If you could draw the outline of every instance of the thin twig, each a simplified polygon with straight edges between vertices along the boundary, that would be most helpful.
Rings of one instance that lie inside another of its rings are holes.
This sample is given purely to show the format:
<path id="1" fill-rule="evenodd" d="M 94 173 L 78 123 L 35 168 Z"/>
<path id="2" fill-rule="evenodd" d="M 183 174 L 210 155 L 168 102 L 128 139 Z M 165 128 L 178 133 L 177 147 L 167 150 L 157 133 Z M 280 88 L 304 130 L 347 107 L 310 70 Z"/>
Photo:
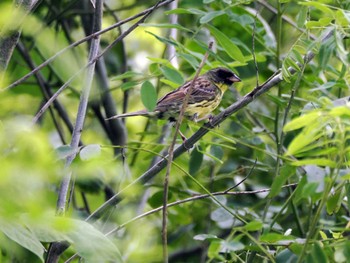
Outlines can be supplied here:
<path id="1" fill-rule="evenodd" d="M 209 194 L 205 194 L 197 195 L 181 200 L 176 201 L 171 203 L 168 203 L 167 206 L 168 207 L 176 206 L 184 203 L 191 202 L 198 200 L 207 198 L 211 198 L 213 196 L 230 195 L 234 196 L 239 195 L 247 195 L 263 193 L 269 192 L 272 189 L 268 188 L 265 188 L 267 189 L 263 189 L 251 191 L 246 191 L 230 192 L 224 191 L 216 192 Z M 118 231 L 123 228 L 127 225 L 149 215 L 163 210 L 163 206 L 156 208 L 137 216 L 130 220 L 122 224 L 104 235 L 108 236 Z M 286 185 L 282 186 L 282 189 L 292 187 L 299 185 L 296 183 Z"/>
<path id="2" fill-rule="evenodd" d="M 166 263 L 168 262 L 167 241 L 167 206 L 169 186 L 169 181 L 171 166 L 173 160 L 174 154 L 174 148 L 179 130 L 179 129 L 184 117 L 185 110 L 187 107 L 189 99 L 191 93 L 195 83 L 207 59 L 209 54 L 209 49 L 210 51 L 214 42 L 209 42 L 208 50 L 204 56 L 189 87 L 184 99 L 178 118 L 176 123 L 174 135 L 173 139 L 169 147 L 168 156 L 168 160 L 165 178 L 164 181 L 163 205 L 162 228 L 163 255 L 163 261 Z"/>
<path id="3" fill-rule="evenodd" d="M 255 167 L 257 163 L 257 159 L 255 159 L 255 161 L 252 167 L 247 175 L 239 182 L 235 185 L 231 187 L 224 191 L 224 192 L 228 192 L 231 191 L 231 190 L 236 188 L 245 181 L 246 181 L 246 180 L 252 173 L 255 168 Z"/>

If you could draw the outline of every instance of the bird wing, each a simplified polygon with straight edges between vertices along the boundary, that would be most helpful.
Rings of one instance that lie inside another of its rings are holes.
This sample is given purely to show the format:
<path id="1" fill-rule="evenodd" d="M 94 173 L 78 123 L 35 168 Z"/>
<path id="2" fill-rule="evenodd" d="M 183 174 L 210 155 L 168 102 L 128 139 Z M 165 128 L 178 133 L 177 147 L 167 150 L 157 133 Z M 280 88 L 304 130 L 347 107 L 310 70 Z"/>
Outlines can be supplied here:
<path id="1" fill-rule="evenodd" d="M 202 76 L 198 77 L 191 91 L 188 102 L 190 104 L 198 103 L 202 101 L 208 101 L 213 100 L 216 96 L 217 92 L 221 92 L 216 85 L 206 78 Z M 188 81 L 177 89 L 169 93 L 160 99 L 157 103 L 156 111 L 164 112 L 172 109 L 178 111 L 180 106 L 181 106 L 190 87 L 192 81 Z"/>

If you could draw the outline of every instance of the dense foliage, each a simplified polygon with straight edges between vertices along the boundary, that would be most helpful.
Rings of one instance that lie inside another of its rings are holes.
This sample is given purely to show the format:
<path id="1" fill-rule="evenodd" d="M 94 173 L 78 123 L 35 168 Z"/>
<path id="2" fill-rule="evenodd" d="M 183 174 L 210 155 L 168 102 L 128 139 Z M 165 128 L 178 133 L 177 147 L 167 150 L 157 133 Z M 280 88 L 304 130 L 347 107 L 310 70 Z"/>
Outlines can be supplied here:
<path id="1" fill-rule="evenodd" d="M 160 7 L 153 1 L 129 0 L 104 2 L 102 16 L 98 16 L 100 1 L 4 1 L 0 3 L 0 80 L 1 84 L 0 103 L 0 262 L 77 262 L 80 258 L 92 262 L 167 262 L 163 259 L 162 214 L 165 168 L 159 172 L 149 169 L 166 155 L 174 134 L 174 128 L 165 121 L 139 117 L 110 121 L 104 120 L 118 113 L 154 108 L 157 99 L 194 76 L 205 54 L 210 53 L 201 72 L 222 65 L 235 71 L 242 81 L 226 92 L 216 115 L 273 76 L 281 76 L 278 83 L 200 138 L 193 147 L 174 159 L 170 173 L 167 222 L 168 257 L 170 262 L 348 262 L 350 247 L 348 236 L 350 213 L 349 161 L 350 153 L 349 62 L 350 0 L 295 1 L 289 0 L 264 1 L 200 0 L 160 1 Z M 180 129 L 188 139 L 204 124 L 185 120 Z M 21 33 L 13 51 L 5 42 Z M 39 111 L 56 92 L 61 92 L 45 111 Z M 98 31 L 99 18 L 105 32 L 91 36 L 92 32 Z M 21 78 L 49 59 L 40 69 L 22 80 Z M 57 200 L 63 196 L 69 201 L 62 207 Z M 62 182 L 69 182 L 69 191 L 64 194 Z M 82 109 L 89 96 L 86 115 Z M 175 148 L 183 143 L 179 135 Z M 80 138 L 79 122 L 84 123 Z M 54 246 L 62 248 L 61 252 L 55 251 Z M 215 45 L 208 51 L 211 40 Z M 140 13 L 138 17 L 127 19 Z"/>

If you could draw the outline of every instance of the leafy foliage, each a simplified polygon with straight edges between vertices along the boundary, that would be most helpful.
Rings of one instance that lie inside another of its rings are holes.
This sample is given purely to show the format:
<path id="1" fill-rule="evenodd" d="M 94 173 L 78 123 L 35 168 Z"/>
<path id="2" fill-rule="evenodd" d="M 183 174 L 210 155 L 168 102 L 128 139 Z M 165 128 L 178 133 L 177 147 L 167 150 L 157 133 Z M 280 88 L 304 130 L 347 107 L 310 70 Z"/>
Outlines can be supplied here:
<path id="1" fill-rule="evenodd" d="M 209 55 L 202 72 L 218 66 L 229 67 L 244 81 L 225 93 L 221 104 L 216 114 L 274 75 L 279 74 L 283 81 L 207 134 L 190 150 L 173 161 L 168 200 L 168 242 L 169 262 L 348 262 L 350 244 L 348 240 L 350 193 L 349 181 L 350 133 L 349 82 L 349 34 L 350 22 L 349 1 L 270 1 L 190 0 L 178 1 L 177 6 L 164 5 L 113 46 L 107 47 L 137 20 L 123 21 L 155 4 L 148 1 L 131 0 L 106 2 L 102 20 L 104 28 L 118 23 L 123 25 L 101 33 L 101 52 L 106 52 L 96 66 L 93 87 L 78 152 L 70 146 L 71 134 L 78 116 L 79 98 L 89 54 L 88 40 L 76 43 L 62 53 L 62 49 L 90 34 L 97 4 L 97 0 L 84 3 L 80 1 L 40 1 L 35 8 L 22 10 L 6 1 L 0 4 L 0 43 L 21 27 L 20 41 L 12 55 L 5 72 L 1 72 L 0 119 L 0 249 L 3 261 L 33 262 L 48 261 L 50 244 L 65 240 L 69 246 L 60 256 L 60 263 L 72 257 L 92 262 L 160 262 L 162 258 L 162 215 L 164 173 L 157 174 L 150 180 L 141 177 L 165 155 L 172 138 L 172 128 L 163 121 L 136 117 L 121 121 L 105 121 L 117 112 L 155 108 L 157 99 L 193 77 L 207 50 Z M 62 178 L 71 173 L 72 177 L 68 208 L 64 216 L 55 216 L 56 202 Z M 33 124 L 31 119 L 48 99 L 68 81 L 72 81 L 37 123 Z M 179 129 L 188 138 L 203 125 L 186 120 Z M 57 55 L 49 64 L 17 85 L 9 86 L 48 59 Z M 66 157 L 77 154 L 71 166 L 65 165 Z M 310 52 L 316 55 L 310 62 L 304 59 Z M 214 41 L 214 49 L 208 50 L 209 41 Z"/>

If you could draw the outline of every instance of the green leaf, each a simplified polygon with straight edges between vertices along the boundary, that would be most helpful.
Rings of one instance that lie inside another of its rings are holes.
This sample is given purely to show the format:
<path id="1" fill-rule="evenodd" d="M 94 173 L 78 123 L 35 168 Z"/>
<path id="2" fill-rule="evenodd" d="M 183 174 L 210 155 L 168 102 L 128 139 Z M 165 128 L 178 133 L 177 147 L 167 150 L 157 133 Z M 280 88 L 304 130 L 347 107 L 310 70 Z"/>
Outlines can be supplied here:
<path id="1" fill-rule="evenodd" d="M 137 76 L 143 76 L 141 75 L 143 74 L 132 71 L 128 71 L 124 73 L 117 76 L 111 78 L 112 81 L 121 80 L 131 78 Z"/>
<path id="2" fill-rule="evenodd" d="M 189 29 L 182 26 L 178 24 L 170 24 L 166 23 L 154 24 L 148 23 L 144 23 L 139 25 L 145 27 L 149 27 L 166 28 L 173 28 L 184 31 L 188 32 L 192 32 L 193 31 Z"/>
<path id="3" fill-rule="evenodd" d="M 281 240 L 285 240 L 287 237 L 281 234 L 275 233 L 265 233 L 267 234 L 263 234 L 260 238 L 261 243 L 262 242 L 271 243 L 275 243 Z"/>
<path id="4" fill-rule="evenodd" d="M 342 200 L 344 199 L 345 195 L 345 191 L 344 187 L 342 187 L 338 189 L 337 190 L 334 194 L 331 194 L 328 198 L 326 206 L 328 215 L 329 214 L 333 214 L 338 212 L 341 206 Z"/>
<path id="5" fill-rule="evenodd" d="M 312 262 L 323 263 L 328 263 L 328 261 L 325 253 L 324 252 L 324 247 L 323 249 L 319 243 L 320 242 L 315 242 L 312 249 L 311 253 L 312 257 Z"/>
<path id="6" fill-rule="evenodd" d="M 181 74 L 176 70 L 166 66 L 162 67 L 161 66 L 161 70 L 166 78 L 180 85 L 182 85 L 184 82 L 184 80 Z"/>
<path id="7" fill-rule="evenodd" d="M 202 17 L 201 18 L 199 22 L 202 24 L 205 24 L 209 22 L 213 19 L 226 13 L 225 12 L 224 10 L 223 10 L 219 10 L 221 11 L 212 11 L 207 13 Z"/>
<path id="8" fill-rule="evenodd" d="M 260 221 L 252 221 L 250 222 L 244 226 L 244 230 L 245 229 L 248 231 L 257 231 L 261 229 L 262 229 L 263 225 L 264 224 Z"/>
<path id="9" fill-rule="evenodd" d="M 188 8 L 176 8 L 178 9 L 174 9 L 169 11 L 163 12 L 168 15 L 169 14 L 190 14 L 201 15 L 205 15 L 206 12 L 203 11 L 198 9 L 190 8 L 186 9 Z"/>
<path id="10" fill-rule="evenodd" d="M 67 234 L 72 241 L 75 248 L 78 254 L 87 260 L 94 262 L 105 262 L 110 261 L 119 262 L 123 262 L 121 255 L 117 247 L 113 243 L 110 239 L 103 234 L 93 226 L 88 223 L 84 221 L 71 219 L 65 219 L 73 224 L 73 228 Z"/>
<path id="11" fill-rule="evenodd" d="M 192 151 L 191 154 L 189 164 L 189 172 L 192 176 L 193 175 L 196 173 L 197 173 L 201 166 L 203 161 L 203 153 L 195 147 Z M 199 145 L 198 147 L 200 147 Z"/>
<path id="12" fill-rule="evenodd" d="M 324 13 L 330 16 L 334 16 L 333 15 L 334 12 L 329 8 L 325 5 L 321 3 L 313 1 L 305 2 L 301 2 L 300 0 L 299 4 L 302 5 L 307 6 L 311 7 L 310 6 L 322 11 Z"/>
<path id="13" fill-rule="evenodd" d="M 195 236 L 192 238 L 195 240 L 201 241 L 208 240 L 219 240 L 221 239 L 216 236 L 211 234 L 200 234 Z"/>
<path id="14" fill-rule="evenodd" d="M 221 243 L 221 253 L 225 253 L 237 251 L 244 249 L 245 247 L 243 243 L 236 241 L 229 241 L 223 240 Z"/>
<path id="15" fill-rule="evenodd" d="M 153 36 L 161 42 L 165 44 L 169 44 L 174 46 L 178 46 L 178 44 L 174 41 L 167 38 L 162 37 L 158 36 L 155 34 L 149 31 L 144 31 L 147 33 Z"/>
<path id="16" fill-rule="evenodd" d="M 159 191 L 155 193 L 148 199 L 148 201 L 149 205 L 153 208 L 155 208 L 159 207 L 163 205 L 163 199 L 164 193 L 163 191 Z M 172 197 L 172 192 L 170 191 L 168 195 L 168 199 L 169 201 Z"/>
<path id="17" fill-rule="evenodd" d="M 139 84 L 139 82 L 135 81 L 130 81 L 126 82 L 121 85 L 120 84 L 120 88 L 124 91 L 128 90 L 132 88 L 133 88 Z"/>
<path id="18" fill-rule="evenodd" d="M 101 155 L 101 146 L 98 144 L 91 144 L 82 148 L 79 155 L 80 155 L 80 159 L 84 161 L 94 158 Z"/>
<path id="19" fill-rule="evenodd" d="M 62 145 L 55 149 L 55 150 L 57 154 L 59 159 L 64 159 L 70 155 L 74 153 L 74 149 L 69 145 Z"/>
<path id="20" fill-rule="evenodd" d="M 152 111 L 155 109 L 157 102 L 157 93 L 154 87 L 151 82 L 147 81 L 146 81 L 142 84 L 141 89 L 141 98 L 142 102 L 148 111 Z"/>
<path id="21" fill-rule="evenodd" d="M 318 110 L 314 111 L 312 111 L 308 113 L 294 119 L 288 123 L 284 126 L 283 131 L 286 132 L 302 128 L 310 124 L 310 123 L 314 123 L 314 121 L 318 119 L 322 116 L 322 112 L 321 112 Z"/>
<path id="22" fill-rule="evenodd" d="M 337 165 L 338 164 L 334 161 L 329 159 L 323 158 L 311 158 L 309 159 L 305 159 L 297 161 L 292 162 L 291 164 L 296 166 L 313 165 L 323 166 L 328 167 L 335 168 Z"/>
<path id="23" fill-rule="evenodd" d="M 280 174 L 276 177 L 275 178 L 271 187 L 270 193 L 269 193 L 268 197 L 271 198 L 275 197 L 276 196 L 280 193 L 282 187 L 285 183 L 287 179 L 291 176 L 295 174 L 296 169 L 295 167 L 286 165 L 287 166 L 282 167 L 280 171 Z"/>
<path id="24" fill-rule="evenodd" d="M 0 224 L 0 231 L 4 233 L 7 237 L 17 243 L 21 246 L 30 251 L 34 254 L 38 256 L 43 263 L 44 261 L 43 255 L 45 250 L 45 248 L 44 247 L 34 234 L 30 231 L 24 226 L 18 223 L 1 221 Z"/>
<path id="25" fill-rule="evenodd" d="M 229 56 L 233 59 L 238 61 L 242 63 L 246 61 L 245 60 L 244 56 L 239 48 L 223 33 L 216 28 L 212 26 L 208 25 L 206 25 L 210 31 L 213 36 L 214 36 L 221 46 Z"/>

